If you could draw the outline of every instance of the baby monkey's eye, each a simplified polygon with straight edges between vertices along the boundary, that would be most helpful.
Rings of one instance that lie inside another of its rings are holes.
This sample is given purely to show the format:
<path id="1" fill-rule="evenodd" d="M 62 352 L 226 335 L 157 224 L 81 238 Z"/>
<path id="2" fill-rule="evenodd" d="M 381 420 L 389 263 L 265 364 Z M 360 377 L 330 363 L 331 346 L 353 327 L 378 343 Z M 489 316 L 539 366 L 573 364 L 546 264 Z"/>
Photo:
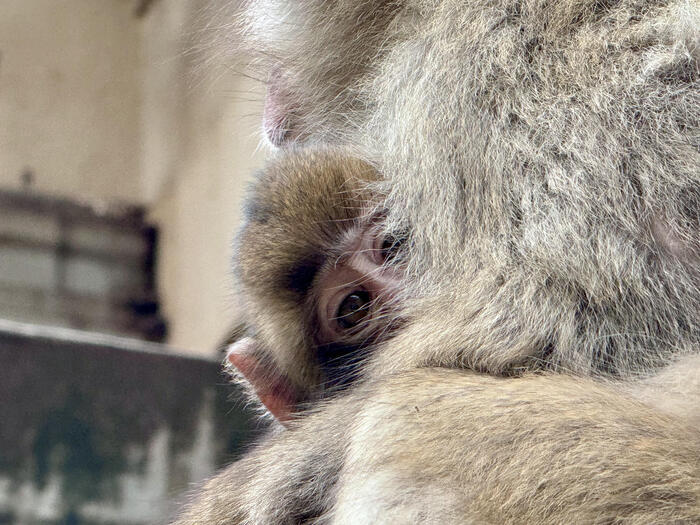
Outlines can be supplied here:
<path id="1" fill-rule="evenodd" d="M 381 237 L 377 240 L 377 249 L 382 263 L 391 263 L 396 262 L 397 257 L 405 241 L 405 236 L 388 234 Z"/>
<path id="2" fill-rule="evenodd" d="M 387 235 L 383 238 L 380 250 L 381 256 L 383 261 L 387 262 L 391 262 L 396 256 L 399 249 L 401 245 L 401 240 L 395 237 Z"/>
<path id="3" fill-rule="evenodd" d="M 340 304 L 336 316 L 336 322 L 341 329 L 346 330 L 356 327 L 366 318 L 370 311 L 371 299 L 370 293 L 364 290 L 355 290 L 344 298 Z"/>

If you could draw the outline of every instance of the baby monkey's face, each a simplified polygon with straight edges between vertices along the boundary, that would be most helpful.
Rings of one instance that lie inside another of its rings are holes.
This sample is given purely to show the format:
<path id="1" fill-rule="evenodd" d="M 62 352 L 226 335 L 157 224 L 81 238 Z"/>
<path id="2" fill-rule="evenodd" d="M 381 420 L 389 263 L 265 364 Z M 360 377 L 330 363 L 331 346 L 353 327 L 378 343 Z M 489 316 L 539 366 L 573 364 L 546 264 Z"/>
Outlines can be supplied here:
<path id="1" fill-rule="evenodd" d="M 387 339 L 400 323 L 397 297 L 402 288 L 402 260 L 405 237 L 385 231 L 382 210 L 372 184 L 377 181 L 377 174 L 368 164 L 338 154 L 312 152 L 289 155 L 263 170 L 246 202 L 246 222 L 239 236 L 235 267 L 245 305 L 244 314 L 250 335 L 232 345 L 227 359 L 245 378 L 263 403 L 279 420 L 284 421 L 302 405 L 332 394 L 361 376 L 363 362 L 370 356 L 374 346 Z"/>
<path id="2" fill-rule="evenodd" d="M 400 269 L 397 262 L 397 254 L 402 241 L 385 233 L 381 217 L 359 216 L 338 244 L 338 254 L 330 256 L 320 271 L 309 295 L 309 310 L 314 312 L 314 316 L 310 321 L 315 328 L 315 344 L 320 347 L 336 345 L 360 345 L 377 339 L 387 327 L 386 323 L 391 304 L 400 287 Z"/>

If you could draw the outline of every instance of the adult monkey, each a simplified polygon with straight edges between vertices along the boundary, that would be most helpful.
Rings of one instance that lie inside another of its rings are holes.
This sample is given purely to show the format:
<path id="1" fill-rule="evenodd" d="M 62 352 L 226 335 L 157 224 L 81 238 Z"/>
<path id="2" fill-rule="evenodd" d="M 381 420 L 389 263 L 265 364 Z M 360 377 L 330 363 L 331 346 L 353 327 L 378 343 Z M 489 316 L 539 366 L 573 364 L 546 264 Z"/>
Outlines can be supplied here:
<path id="1" fill-rule="evenodd" d="M 700 234 L 698 45 L 700 28 L 697 3 L 634 1 L 490 1 L 436 0 L 395 2 L 258 1 L 247 4 L 248 39 L 271 70 L 265 116 L 265 131 L 276 144 L 337 141 L 349 144 L 361 157 L 372 159 L 386 179 L 389 228 L 412 230 L 415 243 L 408 270 L 417 284 L 414 296 L 450 297 L 458 290 L 465 320 L 439 344 L 439 359 L 498 374 L 518 364 L 563 368 L 569 372 L 626 375 L 666 364 L 670 356 L 698 352 Z M 393 370 L 434 361 L 427 351 L 392 357 Z M 470 286 L 455 286 L 455 278 Z"/>
<path id="2" fill-rule="evenodd" d="M 690 2 L 468 2 L 445 0 L 429 2 L 256 2 L 248 5 L 250 43 L 272 61 L 265 123 L 267 133 L 274 143 L 340 141 L 374 162 L 385 177 L 389 229 L 411 229 L 413 242 L 406 270 L 417 323 L 410 324 L 371 361 L 368 375 L 379 378 L 333 401 L 211 483 L 183 523 L 245 521 L 253 523 L 352 520 L 352 511 L 367 510 L 388 521 L 522 522 L 699 520 L 697 442 L 683 424 L 698 401 L 686 387 L 699 369 L 691 356 L 675 379 L 680 396 L 669 405 L 670 416 L 631 400 L 625 392 L 632 376 L 653 373 L 677 356 L 697 354 L 700 343 L 698 265 L 700 254 L 698 5 Z M 618 389 L 560 375 L 497 380 L 457 371 L 414 370 L 426 366 L 466 367 L 497 374 L 528 368 L 555 369 L 574 374 L 612 376 L 624 381 Z M 401 438 L 390 440 L 391 430 L 403 424 Z"/>
<path id="3" fill-rule="evenodd" d="M 392 323 L 395 316 L 411 310 L 402 270 L 411 233 L 399 246 L 381 231 L 382 214 L 374 212 L 376 201 L 364 186 L 376 176 L 368 165 L 336 154 L 308 152 L 288 155 L 262 172 L 247 202 L 247 221 L 238 242 L 237 271 L 252 333 L 235 344 L 230 357 L 271 412 L 292 430 L 260 443 L 259 448 L 215 478 L 179 523 L 388 523 L 537 522 L 548 523 L 614 521 L 642 522 L 695 521 L 700 518 L 699 428 L 688 425 L 700 394 L 700 376 L 691 384 L 693 361 L 690 377 L 671 368 L 653 378 L 664 390 L 646 382 L 628 382 L 626 391 L 600 383 L 553 375 L 498 379 L 445 368 L 422 369 L 382 376 L 367 374 L 366 365 L 386 354 L 427 347 L 434 340 L 430 322 L 450 316 L 451 310 L 436 310 L 419 319 Z M 630 399 L 645 396 L 669 406 L 676 417 Z M 689 414 L 681 414 L 669 378 L 679 382 Z"/>

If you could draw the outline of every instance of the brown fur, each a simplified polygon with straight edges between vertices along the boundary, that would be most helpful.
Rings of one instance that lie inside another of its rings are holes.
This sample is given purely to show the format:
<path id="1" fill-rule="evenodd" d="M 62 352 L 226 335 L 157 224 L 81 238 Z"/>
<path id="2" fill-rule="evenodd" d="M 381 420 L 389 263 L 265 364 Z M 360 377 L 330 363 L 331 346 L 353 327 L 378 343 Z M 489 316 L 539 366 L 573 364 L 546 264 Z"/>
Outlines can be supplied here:
<path id="1" fill-rule="evenodd" d="M 372 213 L 377 203 L 368 197 L 367 185 L 377 179 L 377 173 L 366 163 L 337 154 L 310 151 L 286 157 L 262 171 L 247 199 L 245 210 L 246 221 L 236 243 L 237 249 L 234 270 L 240 284 L 240 298 L 246 307 L 245 315 L 253 335 L 265 350 L 259 356 L 271 370 L 281 370 L 300 393 L 300 401 L 313 399 L 325 380 L 313 347 L 313 328 L 309 312 L 316 297 L 312 290 L 316 275 L 325 267 L 332 265 L 342 254 L 339 248 L 343 236 L 361 218 Z"/>

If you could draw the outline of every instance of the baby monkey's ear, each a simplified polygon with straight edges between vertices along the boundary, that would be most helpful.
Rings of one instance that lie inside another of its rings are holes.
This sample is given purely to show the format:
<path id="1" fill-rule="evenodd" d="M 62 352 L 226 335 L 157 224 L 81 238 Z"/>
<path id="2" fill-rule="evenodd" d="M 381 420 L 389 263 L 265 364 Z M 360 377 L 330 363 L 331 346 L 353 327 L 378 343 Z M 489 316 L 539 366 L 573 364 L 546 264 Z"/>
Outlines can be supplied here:
<path id="1" fill-rule="evenodd" d="M 260 349 L 256 340 L 250 337 L 245 337 L 232 344 L 227 353 L 226 359 L 229 364 L 236 368 L 251 386 L 256 395 L 261 402 L 276 419 L 285 425 L 290 421 L 295 406 L 299 398 L 298 393 L 286 375 L 281 372 L 275 364 L 265 357 L 266 353 Z"/>

